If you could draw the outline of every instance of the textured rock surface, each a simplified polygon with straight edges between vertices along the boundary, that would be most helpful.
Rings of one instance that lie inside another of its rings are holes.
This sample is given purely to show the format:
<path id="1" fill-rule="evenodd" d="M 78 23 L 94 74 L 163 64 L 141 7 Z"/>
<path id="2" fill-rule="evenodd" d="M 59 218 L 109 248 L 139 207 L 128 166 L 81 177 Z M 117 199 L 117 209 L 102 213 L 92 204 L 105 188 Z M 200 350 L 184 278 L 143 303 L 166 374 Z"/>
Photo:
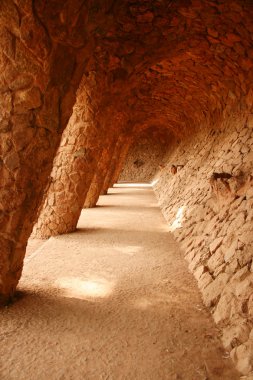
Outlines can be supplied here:
<path id="1" fill-rule="evenodd" d="M 109 166 L 106 171 L 101 190 L 101 194 L 107 194 L 109 187 L 113 185 L 113 181 L 115 176 L 117 176 L 118 168 L 118 167 L 122 166 L 122 159 L 124 162 L 124 159 L 127 153 L 129 146 L 129 142 L 124 134 L 121 134 L 118 138 L 115 145 L 114 145 L 110 162 Z"/>
<path id="2" fill-rule="evenodd" d="M 77 25 L 86 10 L 85 4 L 80 13 L 75 15 L 77 23 L 67 25 L 66 20 L 59 21 L 60 12 L 65 12 L 68 8 L 69 18 L 74 17 L 74 11 L 69 8 L 70 1 L 65 1 L 63 5 L 59 7 L 60 1 L 55 1 L 55 7 L 37 1 L 35 6 L 29 1 L 23 1 L 1 0 L 0 5 L 0 39 L 1 43 L 0 62 L 0 218 L 1 229 L 0 240 L 1 257 L 0 262 L 0 303 L 5 303 L 14 292 L 22 271 L 23 260 L 27 240 L 30 234 L 50 173 L 55 152 L 60 141 L 61 134 L 66 125 L 75 101 L 75 92 L 79 84 L 83 71 L 83 61 L 87 53 L 86 48 L 87 42 L 83 41 L 82 45 L 73 43 L 72 37 L 78 29 Z"/>
<path id="3" fill-rule="evenodd" d="M 253 292 L 253 160 L 252 152 L 253 148 L 253 115 L 238 120 L 235 114 L 227 121 L 226 125 L 216 129 L 198 134 L 191 139 L 174 145 L 174 150 L 167 156 L 167 164 L 160 174 L 155 190 L 165 217 L 170 224 L 170 228 L 180 243 L 189 264 L 189 269 L 194 275 L 201 290 L 204 302 L 211 311 L 216 322 L 223 332 L 223 343 L 227 350 L 231 351 L 231 356 L 242 373 L 246 374 L 253 370 L 253 348 L 252 344 L 253 312 L 252 306 Z M 184 163 L 183 168 L 173 176 L 170 170 L 171 164 Z"/>
<path id="4" fill-rule="evenodd" d="M 97 167 L 99 159 L 103 149 L 103 145 L 105 134 L 105 128 L 99 122 L 97 115 L 98 110 L 97 105 L 92 102 L 92 96 L 98 101 L 97 87 L 99 87 L 95 78 L 88 78 L 84 77 L 80 85 L 75 106 L 70 120 L 67 127 L 64 132 L 61 143 L 54 161 L 54 165 L 50 181 L 51 181 L 39 219 L 33 233 L 37 237 L 43 238 L 75 230 L 85 198 Z"/>
<path id="5" fill-rule="evenodd" d="M 40 207 L 42 211 L 38 224 L 41 235 L 46 236 L 75 229 L 78 217 L 93 180 L 98 183 L 92 204 L 96 201 L 98 190 L 105 193 L 117 178 L 124 156 L 126 141 L 116 142 L 124 136 L 131 139 L 147 128 L 166 128 L 175 138 L 168 152 L 168 166 L 162 170 L 157 190 L 164 212 L 182 243 L 192 272 L 198 281 L 206 303 L 212 309 L 215 320 L 224 327 L 224 345 L 229 347 L 239 369 L 245 373 L 251 370 L 252 344 L 252 260 L 252 156 L 253 8 L 252 1 L 184 0 L 175 1 L 159 0 L 97 0 L 65 0 L 41 1 L 1 0 L 0 5 L 0 179 L 0 250 L 0 303 L 6 303 L 12 296 L 21 275 L 26 244 Z M 106 165 L 99 164 L 100 157 L 110 155 Z"/>
<path id="6" fill-rule="evenodd" d="M 141 182 L 149 182 L 153 180 L 156 174 L 159 169 L 159 166 L 163 166 L 163 159 L 168 147 L 171 143 L 172 138 L 166 129 L 164 130 L 158 130 L 151 128 L 144 131 L 137 136 L 136 136 L 128 154 L 124 167 L 119 177 L 119 181 L 134 182 L 132 181 Z"/>
<path id="7" fill-rule="evenodd" d="M 90 186 L 87 194 L 85 199 L 84 208 L 88 208 L 95 207 L 95 206 L 101 193 L 107 193 L 109 187 L 111 187 L 117 182 L 128 152 L 131 142 L 131 138 L 123 134 L 118 139 L 114 138 L 112 142 L 108 148 L 104 148 Z M 119 150 L 115 151 L 115 143 L 119 145 Z"/>
<path id="8" fill-rule="evenodd" d="M 119 178 L 127 158 L 128 153 L 132 143 L 133 138 L 128 136 L 127 137 L 123 142 L 122 147 L 119 154 L 114 170 L 113 170 L 109 185 L 111 187 L 118 182 Z"/>
<path id="9" fill-rule="evenodd" d="M 117 139 L 115 138 L 114 138 L 109 146 L 108 146 L 104 148 L 100 157 L 98 163 L 96 170 L 94 174 L 89 188 L 87 194 L 85 198 L 84 208 L 90 208 L 95 206 L 102 191 L 103 186 L 108 169 L 109 166 L 112 159 L 114 147 L 114 143 L 115 144 Z"/>

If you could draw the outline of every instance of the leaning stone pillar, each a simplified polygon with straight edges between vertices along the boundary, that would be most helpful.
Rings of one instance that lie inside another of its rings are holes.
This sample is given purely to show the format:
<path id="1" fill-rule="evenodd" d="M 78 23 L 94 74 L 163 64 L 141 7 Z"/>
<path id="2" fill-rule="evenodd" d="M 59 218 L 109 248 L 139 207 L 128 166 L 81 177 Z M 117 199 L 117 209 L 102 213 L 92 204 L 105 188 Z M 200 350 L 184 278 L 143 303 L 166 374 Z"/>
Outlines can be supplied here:
<path id="1" fill-rule="evenodd" d="M 106 195 L 108 190 L 111 177 L 112 173 L 114 172 L 119 155 L 120 152 L 122 147 L 123 137 L 121 134 L 118 138 L 113 151 L 112 157 L 110 161 L 110 165 L 106 168 L 106 172 L 104 178 L 103 184 L 101 188 L 100 193 L 102 195 Z"/>
<path id="2" fill-rule="evenodd" d="M 109 188 L 111 186 L 112 178 L 119 163 L 121 154 L 124 149 L 125 149 L 124 144 L 126 140 L 126 138 L 125 134 L 121 134 L 119 137 L 114 149 L 113 156 L 111 161 L 104 180 L 103 186 L 101 190 L 101 195 L 106 195 Z"/>
<path id="3" fill-rule="evenodd" d="M 118 161 L 116 162 L 116 166 L 111 178 L 110 182 L 109 187 L 113 187 L 114 184 L 117 183 L 118 180 L 123 167 L 125 163 L 128 152 L 132 142 L 130 138 L 126 138 L 123 144 L 119 157 Z"/>
<path id="4" fill-rule="evenodd" d="M 95 207 L 95 206 L 97 202 L 104 182 L 105 176 L 111 161 L 113 153 L 113 148 L 115 144 L 116 140 L 115 135 L 103 150 L 102 154 L 100 159 L 95 173 L 92 180 L 88 193 L 87 193 L 83 208 L 90 208 Z"/>
<path id="5" fill-rule="evenodd" d="M 61 30 L 64 40 L 54 34 L 57 29 L 61 8 L 56 11 L 52 7 L 36 5 L 29 1 L 20 1 L 15 3 L 11 0 L 0 0 L 0 41 L 1 45 L 0 56 L 0 224 L 1 228 L 0 241 L 0 304 L 6 304 L 12 298 L 21 275 L 26 246 L 52 167 L 52 162 L 62 134 L 72 111 L 76 90 L 79 84 L 81 76 L 81 68 L 85 53 L 80 47 L 72 47 L 67 34 L 73 32 L 70 27 L 61 22 Z M 46 24 L 49 19 L 50 27 Z"/>
<path id="6" fill-rule="evenodd" d="M 56 235 L 71 232 L 75 230 L 82 208 L 102 151 L 104 138 L 103 129 L 99 123 L 96 112 L 99 108 L 94 109 L 91 98 L 87 93 L 84 82 L 79 89 L 75 106 L 69 124 L 64 132 L 63 137 L 54 162 L 54 166 L 51 175 L 51 183 L 42 209 L 37 224 L 34 229 L 33 236 L 41 238 L 46 238 Z"/>

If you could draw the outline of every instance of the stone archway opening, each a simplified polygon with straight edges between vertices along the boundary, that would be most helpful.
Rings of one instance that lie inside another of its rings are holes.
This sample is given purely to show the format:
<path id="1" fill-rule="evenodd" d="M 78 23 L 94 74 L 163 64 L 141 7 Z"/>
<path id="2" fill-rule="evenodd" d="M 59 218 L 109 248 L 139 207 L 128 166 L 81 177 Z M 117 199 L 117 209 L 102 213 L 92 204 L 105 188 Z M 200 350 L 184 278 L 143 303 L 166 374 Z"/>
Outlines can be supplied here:
<path id="1" fill-rule="evenodd" d="M 164 167 L 166 159 L 165 157 L 169 146 L 172 144 L 173 138 L 170 132 L 166 129 L 151 127 L 138 133 L 133 140 L 133 142 L 129 150 L 125 163 L 118 180 L 120 182 L 152 183 L 155 179 L 159 171 Z"/>

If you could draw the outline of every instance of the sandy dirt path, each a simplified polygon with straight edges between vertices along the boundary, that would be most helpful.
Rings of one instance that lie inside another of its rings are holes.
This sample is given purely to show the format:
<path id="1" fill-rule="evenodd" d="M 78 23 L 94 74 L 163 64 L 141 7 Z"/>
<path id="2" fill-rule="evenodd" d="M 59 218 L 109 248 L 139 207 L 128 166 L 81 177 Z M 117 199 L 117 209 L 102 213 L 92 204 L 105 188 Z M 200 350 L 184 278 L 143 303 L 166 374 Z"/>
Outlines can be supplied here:
<path id="1" fill-rule="evenodd" d="M 83 211 L 77 231 L 71 234 L 52 238 L 42 245 L 36 243 L 33 247 L 40 247 L 27 257 L 17 300 L 12 306 L 2 309 L 0 313 L 0 380 L 195 380 L 220 379 L 234 380 L 239 378 L 222 347 L 218 337 L 219 333 L 210 316 L 204 308 L 193 277 L 188 273 L 186 264 L 158 208 L 152 189 L 141 187 L 127 187 L 123 185 L 110 190 L 109 195 L 101 197 L 97 207 Z"/>

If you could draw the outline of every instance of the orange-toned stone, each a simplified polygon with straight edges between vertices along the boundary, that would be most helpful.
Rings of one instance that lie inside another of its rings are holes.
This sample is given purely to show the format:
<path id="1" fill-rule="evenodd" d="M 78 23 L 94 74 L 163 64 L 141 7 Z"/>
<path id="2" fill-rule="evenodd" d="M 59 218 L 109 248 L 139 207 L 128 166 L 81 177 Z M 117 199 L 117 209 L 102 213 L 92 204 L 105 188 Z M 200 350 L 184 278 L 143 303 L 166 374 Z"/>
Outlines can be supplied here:
<path id="1" fill-rule="evenodd" d="M 247 71 L 251 69 L 253 66 L 253 60 L 249 58 L 248 59 L 246 58 L 241 58 L 239 62 L 242 68 Z"/>
<path id="2" fill-rule="evenodd" d="M 241 37 L 239 35 L 232 33 L 227 33 L 225 38 L 223 37 L 221 37 L 221 40 L 226 46 L 233 47 L 234 43 L 239 42 L 241 41 Z"/>
<path id="3" fill-rule="evenodd" d="M 150 23 L 152 22 L 154 18 L 154 14 L 152 12 L 148 11 L 148 12 L 141 14 L 138 15 L 137 18 L 136 17 L 138 23 Z"/>
<path id="4" fill-rule="evenodd" d="M 208 34 L 209 35 L 214 38 L 218 38 L 219 34 L 218 31 L 211 28 L 207 28 Z"/>

